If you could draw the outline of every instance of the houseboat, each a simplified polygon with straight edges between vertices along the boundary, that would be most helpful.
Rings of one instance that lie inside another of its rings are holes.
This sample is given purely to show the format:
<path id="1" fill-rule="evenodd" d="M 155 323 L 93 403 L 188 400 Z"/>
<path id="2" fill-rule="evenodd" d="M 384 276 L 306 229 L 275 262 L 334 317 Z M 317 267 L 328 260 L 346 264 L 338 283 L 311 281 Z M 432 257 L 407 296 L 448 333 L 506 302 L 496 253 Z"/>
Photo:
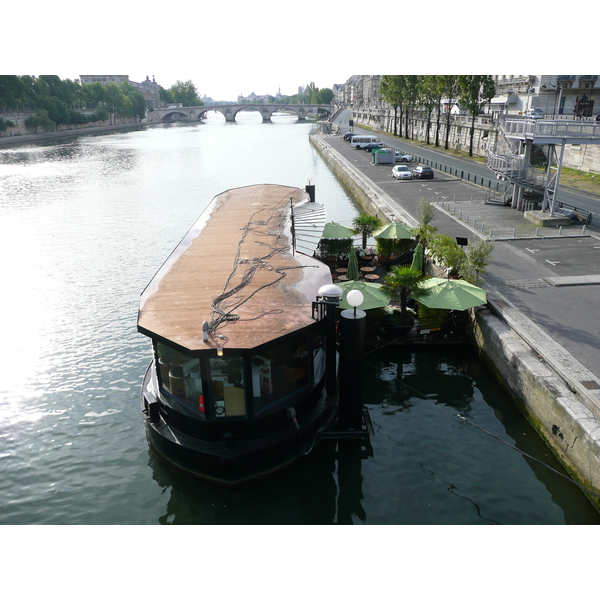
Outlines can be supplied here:
<path id="1" fill-rule="evenodd" d="M 229 190 L 215 197 L 156 274 L 141 295 L 137 330 L 152 340 L 153 358 L 143 380 L 141 400 L 149 442 L 156 452 L 178 468 L 219 483 L 235 484 L 271 473 L 309 452 L 336 413 L 336 396 L 326 384 L 331 377 L 331 365 L 326 367 L 327 316 L 324 311 L 315 311 L 315 299 L 323 286 L 333 284 L 329 267 L 312 257 L 325 223 L 325 210 L 304 190 L 283 185 L 263 184 Z"/>

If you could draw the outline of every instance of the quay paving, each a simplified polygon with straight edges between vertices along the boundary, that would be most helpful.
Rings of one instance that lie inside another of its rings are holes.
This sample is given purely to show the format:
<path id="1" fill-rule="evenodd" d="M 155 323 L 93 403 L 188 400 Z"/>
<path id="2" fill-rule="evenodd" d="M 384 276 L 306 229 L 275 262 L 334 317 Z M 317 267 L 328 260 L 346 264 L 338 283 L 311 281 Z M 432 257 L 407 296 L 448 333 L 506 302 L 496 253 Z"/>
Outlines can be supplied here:
<path id="1" fill-rule="evenodd" d="M 488 292 L 488 299 L 493 308 L 534 351 L 573 389 L 578 390 L 590 409 L 600 418 L 600 278 L 600 232 L 597 228 L 572 225 L 559 228 L 539 227 L 525 218 L 524 214 L 486 195 L 486 189 L 436 170 L 432 180 L 396 180 L 391 177 L 392 165 L 373 165 L 369 153 L 351 148 L 339 135 L 318 135 L 320 139 L 330 146 L 366 184 L 388 217 L 393 213 L 412 227 L 416 224 L 417 206 L 421 198 L 432 199 L 437 210 L 433 224 L 441 233 L 474 241 L 480 238 L 494 240 L 495 246 L 483 286 Z"/>

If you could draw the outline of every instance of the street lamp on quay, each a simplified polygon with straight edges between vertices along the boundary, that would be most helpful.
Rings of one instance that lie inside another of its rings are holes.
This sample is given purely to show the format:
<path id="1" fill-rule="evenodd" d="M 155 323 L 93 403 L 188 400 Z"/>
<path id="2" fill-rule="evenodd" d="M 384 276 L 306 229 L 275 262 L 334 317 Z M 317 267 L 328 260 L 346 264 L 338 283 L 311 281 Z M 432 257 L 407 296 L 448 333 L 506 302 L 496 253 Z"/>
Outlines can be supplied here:
<path id="1" fill-rule="evenodd" d="M 553 117 L 557 115 L 557 103 L 558 105 L 558 110 L 560 110 L 560 102 L 562 94 L 562 87 L 549 83 L 541 85 L 541 89 L 545 89 L 552 88 L 556 92 L 558 92 L 558 97 L 555 93 L 555 100 L 554 104 Z"/>

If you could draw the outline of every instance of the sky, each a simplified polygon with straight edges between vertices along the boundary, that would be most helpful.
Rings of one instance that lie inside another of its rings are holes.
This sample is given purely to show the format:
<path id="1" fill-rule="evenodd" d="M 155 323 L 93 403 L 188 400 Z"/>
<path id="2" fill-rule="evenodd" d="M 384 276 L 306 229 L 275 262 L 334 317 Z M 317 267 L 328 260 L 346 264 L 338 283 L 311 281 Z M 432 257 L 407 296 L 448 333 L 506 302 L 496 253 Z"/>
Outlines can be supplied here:
<path id="1" fill-rule="evenodd" d="M 246 3 L 225 0 L 217 5 L 152 3 L 132 5 L 114 0 L 88 5 L 70 0 L 58 0 L 35 7 L 35 19 L 25 19 L 21 8 L 13 2 L 3 8 L 0 73 L 22 75 L 56 74 L 63 79 L 95 74 L 128 75 L 133 82 L 153 77 L 165 89 L 179 80 L 192 80 L 200 97 L 235 101 L 239 95 L 280 93 L 290 96 L 312 81 L 320 89 L 346 82 L 352 75 L 379 74 L 545 73 L 598 71 L 598 65 L 591 64 L 597 54 L 593 37 L 561 31 L 560 44 L 551 44 L 543 32 L 557 29 L 552 17 L 536 14 L 540 11 L 509 0 L 503 3 L 503 10 L 486 15 L 479 2 L 464 0 L 459 11 L 441 3 L 428 5 L 424 21 L 396 19 L 393 5 L 377 6 L 355 1 L 320 3 L 311 0 L 301 3 Z M 529 22 L 536 27 L 521 26 Z"/>

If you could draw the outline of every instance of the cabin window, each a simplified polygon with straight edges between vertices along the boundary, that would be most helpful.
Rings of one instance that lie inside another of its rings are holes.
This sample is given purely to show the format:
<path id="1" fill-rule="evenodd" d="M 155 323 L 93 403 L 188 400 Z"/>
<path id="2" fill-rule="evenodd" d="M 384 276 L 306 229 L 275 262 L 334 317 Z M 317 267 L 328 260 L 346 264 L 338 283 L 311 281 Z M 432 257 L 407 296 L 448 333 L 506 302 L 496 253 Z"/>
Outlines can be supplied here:
<path id="1" fill-rule="evenodd" d="M 255 414 L 266 409 L 278 401 L 310 385 L 310 370 L 308 335 L 305 332 L 299 335 L 288 338 L 283 342 L 262 350 L 251 358 L 252 370 L 252 391 Z"/>
<path id="2" fill-rule="evenodd" d="M 219 357 L 209 359 L 210 368 L 211 396 L 213 407 L 213 413 L 216 418 L 229 417 L 242 417 L 246 415 L 244 382 L 243 379 L 243 363 L 241 357 Z"/>
<path id="3" fill-rule="evenodd" d="M 165 390 L 201 412 L 204 412 L 204 403 L 201 372 L 199 359 L 190 356 L 157 341 L 156 348 L 158 359 L 158 371 L 161 388 Z"/>

